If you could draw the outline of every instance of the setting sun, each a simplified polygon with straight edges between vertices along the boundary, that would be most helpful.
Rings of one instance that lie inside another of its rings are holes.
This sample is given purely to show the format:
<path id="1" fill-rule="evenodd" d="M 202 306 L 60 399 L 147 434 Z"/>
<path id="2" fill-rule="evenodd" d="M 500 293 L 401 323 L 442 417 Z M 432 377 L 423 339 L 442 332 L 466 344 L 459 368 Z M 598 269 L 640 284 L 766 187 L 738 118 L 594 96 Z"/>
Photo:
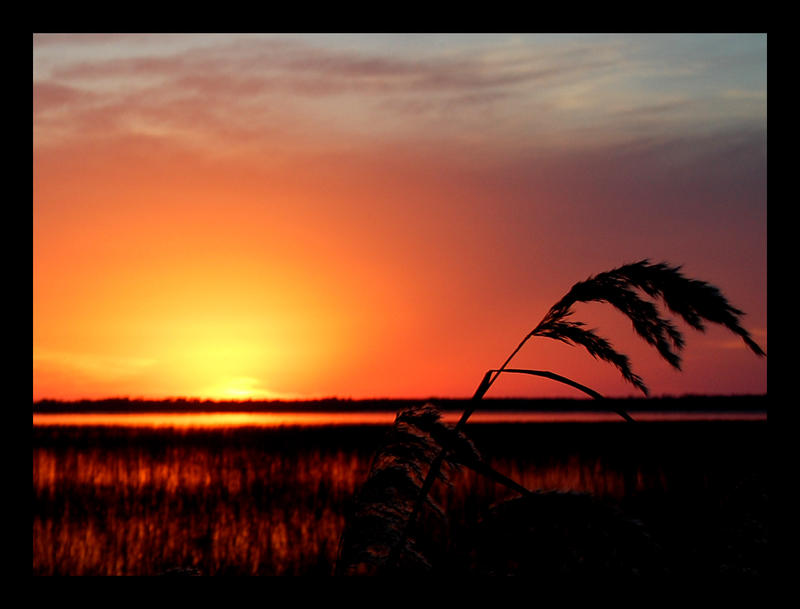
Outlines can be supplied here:
<path id="1" fill-rule="evenodd" d="M 520 576 L 548 582 L 562 575 L 710 581 L 721 575 L 753 579 L 767 574 L 769 448 L 767 376 L 767 34 L 258 34 L 42 34 L 33 34 L 33 575 L 333 576 L 338 575 Z"/>
<path id="2" fill-rule="evenodd" d="M 766 264 L 765 93 L 763 72 L 754 68 L 680 74 L 663 65 L 662 50 L 675 48 L 712 66 L 731 54 L 764 58 L 761 37 L 522 36 L 518 37 L 170 35 L 74 36 L 38 35 L 34 37 L 33 310 L 33 400 L 116 396 L 248 398 L 275 396 L 412 397 L 469 395 L 487 368 L 494 367 L 573 282 L 596 272 L 646 257 L 681 264 L 689 275 L 713 280 L 747 315 L 747 329 L 766 346 Z M 656 393 L 764 393 L 767 365 L 753 363 L 742 349 L 723 349 L 723 334 L 689 334 L 686 365 L 680 378 L 648 356 L 639 356 L 627 322 L 599 317 L 604 335 L 637 354 L 634 362 Z M 631 389 L 585 355 L 538 340 L 519 355 L 535 367 L 557 367 L 613 396 L 631 394 Z M 507 395 L 574 395 L 571 390 L 527 379 L 504 379 L 492 390 Z"/>

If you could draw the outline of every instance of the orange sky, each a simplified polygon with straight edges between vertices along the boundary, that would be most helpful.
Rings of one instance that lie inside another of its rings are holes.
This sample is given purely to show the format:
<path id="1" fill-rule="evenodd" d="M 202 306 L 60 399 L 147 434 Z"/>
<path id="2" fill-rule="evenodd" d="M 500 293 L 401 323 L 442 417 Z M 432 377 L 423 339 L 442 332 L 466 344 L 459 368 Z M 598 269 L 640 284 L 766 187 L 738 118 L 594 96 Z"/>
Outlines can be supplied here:
<path id="1" fill-rule="evenodd" d="M 643 258 L 683 265 L 685 274 L 714 283 L 746 314 L 744 325 L 766 350 L 766 36 L 184 36 L 35 36 L 33 40 L 33 398 L 163 397 L 260 398 L 471 396 L 486 369 L 497 367 L 554 302 L 578 279 Z M 576 313 L 629 356 L 653 394 L 766 393 L 766 365 L 720 328 L 701 334 L 687 329 L 683 373 L 673 371 L 633 335 L 628 322 L 601 306 L 586 305 Z M 514 364 L 561 373 L 610 396 L 635 395 L 612 367 L 575 348 L 537 338 Z M 541 378 L 498 380 L 491 395 L 574 396 L 575 391 Z"/>

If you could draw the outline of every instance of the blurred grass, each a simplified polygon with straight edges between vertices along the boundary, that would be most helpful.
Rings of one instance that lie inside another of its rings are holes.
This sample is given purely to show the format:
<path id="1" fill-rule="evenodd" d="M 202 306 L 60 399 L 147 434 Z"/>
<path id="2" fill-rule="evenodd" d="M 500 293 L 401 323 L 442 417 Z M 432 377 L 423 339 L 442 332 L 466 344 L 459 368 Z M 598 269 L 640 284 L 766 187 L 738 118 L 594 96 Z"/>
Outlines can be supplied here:
<path id="1" fill-rule="evenodd" d="M 369 465 L 370 442 L 357 442 L 362 448 L 344 449 L 312 430 L 263 433 L 258 431 L 214 432 L 135 430 L 50 430 L 34 430 L 34 503 L 33 536 L 34 574 L 115 575 L 148 575 L 174 568 L 194 568 L 205 574 L 279 575 L 307 573 L 326 574 L 335 560 L 339 532 L 343 525 L 346 506 Z"/>
<path id="2" fill-rule="evenodd" d="M 344 522 L 386 428 L 372 427 L 193 430 L 33 427 L 33 575 L 150 575 L 187 567 L 205 575 L 329 575 L 332 571 Z M 469 425 L 468 432 L 495 468 L 533 489 L 579 490 L 620 505 L 645 522 L 670 553 L 672 563 L 687 573 L 711 571 L 758 572 L 764 568 L 766 549 L 766 423 L 660 424 L 566 424 L 534 425 Z M 450 529 L 434 532 L 433 539 L 440 546 L 438 571 L 447 572 L 464 567 L 457 557 L 465 531 L 480 519 L 490 505 L 512 494 L 466 471 L 453 478 L 453 487 L 437 486 L 433 490 L 450 517 Z"/>

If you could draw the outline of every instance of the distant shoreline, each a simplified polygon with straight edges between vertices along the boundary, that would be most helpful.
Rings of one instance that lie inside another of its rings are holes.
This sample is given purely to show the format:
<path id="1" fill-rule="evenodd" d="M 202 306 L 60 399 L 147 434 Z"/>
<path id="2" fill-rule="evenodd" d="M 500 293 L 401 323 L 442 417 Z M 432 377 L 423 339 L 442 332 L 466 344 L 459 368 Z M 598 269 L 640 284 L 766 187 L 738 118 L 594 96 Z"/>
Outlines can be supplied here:
<path id="1" fill-rule="evenodd" d="M 176 412 L 234 412 L 343 411 L 347 412 L 368 411 L 397 411 L 405 407 L 430 401 L 445 411 L 462 410 L 472 401 L 468 399 L 430 397 L 426 399 L 350 399 L 332 398 L 309 400 L 265 400 L 221 401 L 181 398 L 161 400 L 119 398 L 74 401 L 42 400 L 33 403 L 33 413 L 71 413 Z M 689 395 L 677 397 L 638 398 L 608 398 L 601 400 L 566 398 L 487 398 L 481 400 L 481 410 L 532 411 L 565 412 L 574 411 L 603 411 L 615 408 L 631 411 L 683 411 L 687 412 L 716 411 L 767 411 L 767 395 L 700 396 Z"/>

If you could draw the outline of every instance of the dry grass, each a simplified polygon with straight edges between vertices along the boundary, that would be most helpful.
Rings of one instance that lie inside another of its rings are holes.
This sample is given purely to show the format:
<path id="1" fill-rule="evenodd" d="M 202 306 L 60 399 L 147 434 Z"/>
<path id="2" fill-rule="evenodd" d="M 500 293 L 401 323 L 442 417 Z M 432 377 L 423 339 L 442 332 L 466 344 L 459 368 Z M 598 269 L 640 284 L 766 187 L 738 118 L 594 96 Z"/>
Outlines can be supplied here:
<path id="1" fill-rule="evenodd" d="M 175 568 L 195 568 L 200 574 L 271 575 L 327 575 L 333 573 L 339 540 L 356 495 L 387 432 L 386 428 L 184 432 L 76 429 L 72 431 L 38 428 L 34 429 L 33 574 L 159 574 Z M 535 490 L 584 493 L 620 508 L 643 523 L 668 556 L 673 569 L 690 574 L 762 572 L 766 566 L 766 481 L 769 464 L 765 423 L 637 423 L 636 428 L 623 423 L 471 425 L 469 433 L 495 470 Z M 468 573 L 493 568 L 486 559 L 478 563 L 474 551 L 478 530 L 492 508 L 519 495 L 468 468 L 450 469 L 449 484 L 437 484 L 430 494 L 447 519 L 429 511 L 431 519 L 422 524 L 417 544 L 435 573 Z"/>

